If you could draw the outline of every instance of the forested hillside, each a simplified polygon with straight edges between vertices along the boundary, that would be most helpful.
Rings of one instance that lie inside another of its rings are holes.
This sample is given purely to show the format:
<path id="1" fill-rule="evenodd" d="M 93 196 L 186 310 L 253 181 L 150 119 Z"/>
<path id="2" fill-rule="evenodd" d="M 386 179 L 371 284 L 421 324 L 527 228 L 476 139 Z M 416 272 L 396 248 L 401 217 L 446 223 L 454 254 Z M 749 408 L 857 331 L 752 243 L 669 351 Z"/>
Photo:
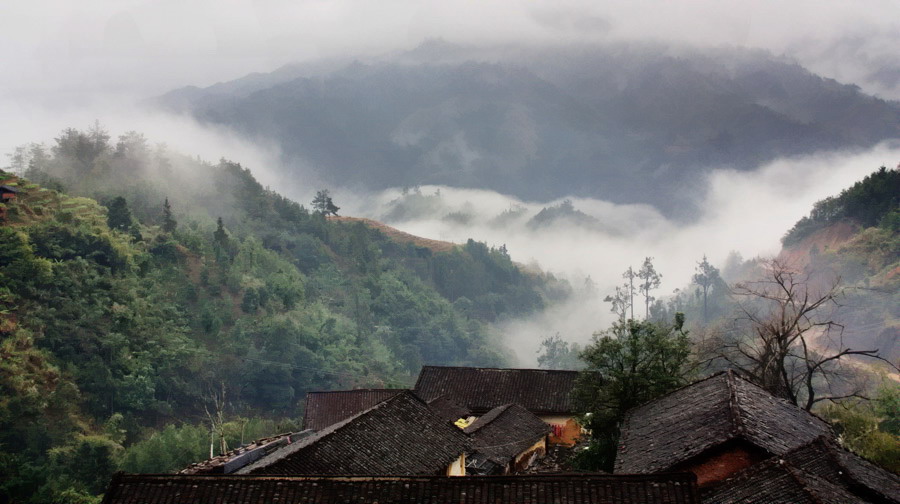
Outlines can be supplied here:
<path id="1" fill-rule="evenodd" d="M 897 136 L 900 105 L 868 96 L 855 87 L 822 78 L 791 62 L 760 51 L 734 48 L 707 50 L 649 44 L 615 44 L 579 47 L 465 47 L 432 40 L 409 52 L 378 58 L 289 66 L 270 74 L 258 74 L 201 89 L 192 87 L 173 91 L 156 101 L 165 108 L 190 114 L 202 122 L 225 126 L 251 138 L 263 138 L 276 143 L 293 163 L 320 167 L 322 179 L 368 190 L 431 184 L 490 189 L 524 199 L 548 200 L 574 196 L 594 197 L 621 203 L 647 202 L 669 211 L 690 213 L 705 173 L 722 167 L 749 169 L 781 157 L 854 147 L 866 147 Z"/>
<path id="2" fill-rule="evenodd" d="M 393 240 L 363 223 L 331 220 L 258 184 L 248 169 L 227 160 L 212 164 L 154 147 L 139 133 L 128 132 L 115 141 L 98 125 L 88 131 L 64 130 L 49 149 L 37 143 L 14 152 L 10 171 L 0 173 L 0 183 L 18 191 L 2 208 L 0 232 L 0 473 L 0 495 L 16 500 L 84 502 L 103 491 L 112 470 L 167 471 L 209 454 L 211 438 L 224 438 L 229 444 L 290 428 L 306 391 L 359 386 L 407 386 L 422 364 L 504 365 L 508 357 L 491 330 L 491 321 L 533 312 L 568 295 L 568 286 L 550 277 L 522 272 L 504 250 L 472 241 L 444 253 Z"/>

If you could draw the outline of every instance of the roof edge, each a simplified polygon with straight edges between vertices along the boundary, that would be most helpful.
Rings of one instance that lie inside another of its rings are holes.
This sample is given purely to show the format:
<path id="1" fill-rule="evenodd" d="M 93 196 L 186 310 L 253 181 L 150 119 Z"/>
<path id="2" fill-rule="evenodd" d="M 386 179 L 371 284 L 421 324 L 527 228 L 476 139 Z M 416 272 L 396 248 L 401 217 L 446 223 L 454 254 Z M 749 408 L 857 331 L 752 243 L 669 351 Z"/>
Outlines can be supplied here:
<path id="1" fill-rule="evenodd" d="M 402 396 L 409 396 L 427 408 L 427 404 L 410 390 L 404 389 L 405 391 L 383 400 L 361 412 L 324 429 L 322 430 L 332 429 L 319 435 L 315 434 L 296 443 L 292 443 L 273 452 L 268 456 L 241 468 L 237 473 L 246 474 L 251 468 L 256 469 L 266 467 L 312 444 L 335 434 L 355 420 L 361 417 L 369 414 L 373 411 Z"/>

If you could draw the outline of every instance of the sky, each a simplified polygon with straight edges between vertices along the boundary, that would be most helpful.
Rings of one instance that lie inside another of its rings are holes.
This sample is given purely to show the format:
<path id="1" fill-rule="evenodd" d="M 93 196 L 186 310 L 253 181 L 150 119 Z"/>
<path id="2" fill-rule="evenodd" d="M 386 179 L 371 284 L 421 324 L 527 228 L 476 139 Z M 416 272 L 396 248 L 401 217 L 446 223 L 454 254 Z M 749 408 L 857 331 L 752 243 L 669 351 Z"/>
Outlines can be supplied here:
<path id="1" fill-rule="evenodd" d="M 369 57 L 411 49 L 425 40 L 437 38 L 468 45 L 649 41 L 705 47 L 738 46 L 758 48 L 792 59 L 820 75 L 860 86 L 864 91 L 886 99 L 900 98 L 900 1 L 870 0 L 865 3 L 829 0 L 759 1 L 705 0 L 472 0 L 129 0 L 0 1 L 0 155 L 25 142 L 52 140 L 64 127 L 86 127 L 98 118 L 115 136 L 133 128 L 175 150 L 213 160 L 223 156 L 248 165 L 262 182 L 283 189 L 299 201 L 307 201 L 312 195 L 293 191 L 267 169 L 279 161 L 277 148 L 248 141 L 184 118 L 138 110 L 134 103 L 184 85 L 206 86 L 257 72 L 269 72 L 284 64 L 338 56 Z M 719 265 L 733 249 L 748 257 L 776 253 L 781 235 L 819 199 L 835 193 L 884 163 L 893 166 L 900 157 L 900 149 L 886 143 L 874 149 L 777 161 L 748 174 L 720 170 L 709 177 L 710 190 L 700 219 L 690 226 L 679 226 L 649 207 L 574 199 L 575 207 L 610 224 L 612 233 L 558 229 L 552 234 L 534 234 L 517 225 L 499 232 L 479 223 L 461 229 L 436 218 L 392 223 L 405 230 L 433 238 L 462 241 L 471 236 L 494 245 L 506 243 L 517 262 L 534 262 L 576 284 L 589 274 L 606 294 L 626 266 L 637 266 L 644 256 L 657 256 L 665 293 L 684 284 L 702 253 Z M 521 321 L 507 328 L 509 333 L 532 335 L 519 350 L 524 363 L 530 361 L 538 336 L 558 331 L 570 339 L 583 341 L 610 319 L 605 307 L 565 305 L 537 320 Z M 477 200 L 499 210 L 520 204 L 533 211 L 557 202 L 523 202 L 502 194 L 441 188 L 450 206 Z M 397 192 L 355 195 L 334 187 L 336 203 L 357 214 L 377 218 Z M 824 165 L 833 167 L 827 175 L 817 171 L 816 184 L 790 184 Z"/>
<path id="2" fill-rule="evenodd" d="M 602 2 L 583 0 L 378 0 L 131 0 L 27 1 L 3 0 L 0 4 L 0 61 L 4 61 L 0 90 L 16 96 L 60 102 L 97 93 L 152 95 L 185 85 L 204 86 L 250 73 L 269 71 L 286 63 L 339 55 L 370 55 L 410 48 L 431 37 L 459 43 L 566 43 L 575 41 L 652 40 L 700 45 L 740 45 L 765 49 L 794 58 L 817 73 L 861 85 L 865 90 L 900 99 L 900 54 L 895 50 L 900 40 L 900 3 L 890 0 L 870 0 L 864 3 L 829 0 L 754 1 L 710 0 L 609 0 Z"/>

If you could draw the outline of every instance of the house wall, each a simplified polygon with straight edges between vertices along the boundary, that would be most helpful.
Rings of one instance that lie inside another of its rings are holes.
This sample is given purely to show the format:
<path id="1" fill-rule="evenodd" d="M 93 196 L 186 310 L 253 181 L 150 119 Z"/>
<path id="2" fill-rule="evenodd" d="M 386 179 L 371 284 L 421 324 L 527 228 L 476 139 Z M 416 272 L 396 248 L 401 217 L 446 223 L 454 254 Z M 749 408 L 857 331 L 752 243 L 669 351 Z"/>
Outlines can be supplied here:
<path id="1" fill-rule="evenodd" d="M 673 470 L 693 472 L 697 477 L 699 486 L 703 486 L 723 480 L 737 472 L 753 465 L 769 457 L 768 453 L 746 442 L 738 441 L 725 444 L 707 451 L 692 459 L 676 466 Z"/>
<path id="2" fill-rule="evenodd" d="M 573 416 L 553 416 L 549 415 L 538 417 L 546 423 L 552 426 L 559 426 L 560 434 L 551 433 L 549 437 L 549 443 L 552 445 L 559 445 L 573 446 L 582 435 L 583 430 Z"/>
<path id="3" fill-rule="evenodd" d="M 466 474 L 465 470 L 466 462 L 465 463 L 466 458 L 464 453 L 463 453 L 447 467 L 446 474 L 448 476 L 465 476 Z"/>
<path id="4" fill-rule="evenodd" d="M 534 461 L 545 456 L 547 447 L 545 436 L 537 442 L 516 456 L 515 456 L 508 469 L 512 472 L 515 473 L 525 470 L 532 465 Z"/>

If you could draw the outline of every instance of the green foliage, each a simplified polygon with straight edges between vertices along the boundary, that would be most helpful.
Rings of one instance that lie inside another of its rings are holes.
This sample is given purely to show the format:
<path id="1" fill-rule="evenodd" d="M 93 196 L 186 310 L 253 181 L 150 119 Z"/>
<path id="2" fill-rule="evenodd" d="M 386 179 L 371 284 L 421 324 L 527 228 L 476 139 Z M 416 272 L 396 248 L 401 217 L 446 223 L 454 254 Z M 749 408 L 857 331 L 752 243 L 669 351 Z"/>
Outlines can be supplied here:
<path id="1" fill-rule="evenodd" d="M 165 232 L 170 233 L 174 233 L 177 227 L 177 222 L 174 218 L 172 212 L 172 208 L 167 197 L 164 202 L 163 209 L 163 217 L 162 228 Z"/>
<path id="2" fill-rule="evenodd" d="M 562 339 L 558 333 L 555 335 L 542 340 L 537 361 L 540 368 L 545 369 L 559 369 L 576 370 L 584 367 L 584 363 L 578 358 L 582 350 L 577 343 L 570 344 Z"/>
<path id="3" fill-rule="evenodd" d="M 339 209 L 333 202 L 328 189 L 324 189 L 318 191 L 312 202 L 312 207 L 314 211 L 322 215 L 332 215 L 336 216 Z"/>
<path id="4" fill-rule="evenodd" d="M 900 171 L 882 166 L 879 170 L 869 175 L 849 188 L 842 191 L 839 196 L 826 198 L 816 203 L 809 216 L 804 217 L 793 226 L 781 240 L 785 246 L 797 243 L 814 232 L 842 219 L 849 218 L 866 227 L 882 224 L 885 228 L 896 230 L 897 214 L 900 204 Z"/>
<path id="5" fill-rule="evenodd" d="M 594 335 L 594 339 L 581 353 L 580 357 L 586 363 L 573 392 L 573 399 L 583 415 L 583 425 L 592 431 L 591 445 L 578 456 L 577 464 L 584 469 L 612 471 L 621 422 L 628 410 L 665 394 L 687 383 L 690 373 L 689 361 L 690 349 L 687 335 L 683 330 L 683 317 L 677 317 L 674 325 L 630 320 L 625 323 L 617 322 L 611 329 Z"/>
<path id="6" fill-rule="evenodd" d="M 831 422 L 843 445 L 860 455 L 895 473 L 900 473 L 900 432 L 896 429 L 900 422 L 900 387 L 892 383 L 886 383 L 880 390 L 876 399 L 872 401 L 845 402 L 840 404 L 830 404 L 820 410 L 819 414 Z"/>
<path id="7" fill-rule="evenodd" d="M 89 131 L 65 130 L 52 152 L 28 170 L 38 178 L 60 180 L 77 198 L 34 188 L 17 205 L 23 212 L 13 226 L 0 227 L 0 348 L 3 358 L 0 364 L 0 465 L 11 474 L 0 486 L 0 496 L 17 502 L 88 501 L 101 491 L 111 469 L 170 471 L 208 455 L 208 429 L 183 423 L 204 416 L 211 384 L 221 384 L 230 392 L 225 421 L 229 447 L 280 427 L 241 419 L 252 414 L 276 419 L 299 415 L 303 397 L 311 390 L 408 384 L 423 363 L 455 365 L 505 365 L 505 356 L 487 322 L 503 316 L 540 309 L 546 301 L 565 295 L 565 287 L 551 278 L 523 273 L 504 249 L 473 242 L 448 254 L 396 242 L 364 224 L 331 221 L 261 186 L 243 166 L 223 160 L 214 165 L 148 148 L 142 136 L 130 131 L 113 149 L 101 127 Z M 177 201 L 181 224 L 176 226 L 170 202 Z M 83 456 L 91 462 L 76 468 L 73 461 Z M 471 285 L 453 282 L 460 271 Z M 31 203 L 45 207 L 42 216 L 31 210 Z M 110 202 L 105 210 L 91 197 Z M 158 202 L 164 202 L 161 223 Z"/>
<path id="8" fill-rule="evenodd" d="M 185 467 L 191 463 L 204 459 L 209 453 L 210 435 L 208 427 L 169 424 L 161 430 L 153 433 L 146 438 L 129 446 L 124 453 L 120 467 L 123 471 L 131 473 L 169 473 Z"/>

